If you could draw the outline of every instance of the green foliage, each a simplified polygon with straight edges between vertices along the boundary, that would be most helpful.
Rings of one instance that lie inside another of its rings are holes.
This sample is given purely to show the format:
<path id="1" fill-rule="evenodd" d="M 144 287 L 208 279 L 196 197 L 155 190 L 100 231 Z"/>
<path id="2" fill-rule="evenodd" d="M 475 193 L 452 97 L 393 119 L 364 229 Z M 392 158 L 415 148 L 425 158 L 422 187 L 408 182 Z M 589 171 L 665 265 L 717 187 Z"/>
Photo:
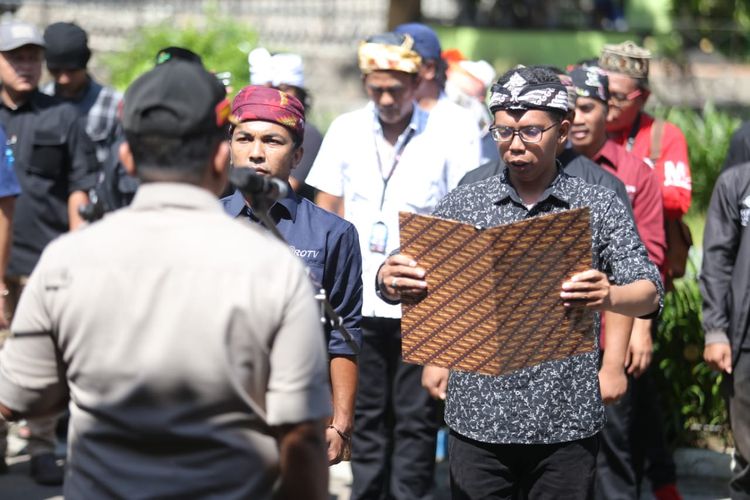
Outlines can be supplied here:
<path id="1" fill-rule="evenodd" d="M 723 164 L 732 134 L 739 125 L 740 119 L 725 111 L 718 110 L 712 103 L 707 103 L 701 112 L 688 108 L 679 107 L 657 110 L 655 114 L 665 118 L 679 127 L 685 135 L 688 147 L 688 152 L 692 177 L 692 209 L 700 213 L 705 212 L 709 203 L 714 184 Z"/>
<path id="2" fill-rule="evenodd" d="M 720 433 L 725 442 L 728 432 L 728 419 L 720 388 L 722 376 L 708 367 L 703 361 L 703 332 L 701 326 L 701 297 L 698 285 L 696 266 L 692 257 L 686 278 L 675 281 L 674 290 L 667 294 L 655 345 L 654 364 L 658 369 L 653 371 L 661 395 L 667 433 L 677 445 L 696 445 L 707 431 Z"/>
<path id="3" fill-rule="evenodd" d="M 727 413 L 720 389 L 722 375 L 710 369 L 703 361 L 704 334 L 701 325 L 701 313 L 702 301 L 697 276 L 700 265 L 700 241 L 705 220 L 704 215 L 709 203 L 714 184 L 722 168 L 732 133 L 739 125 L 740 119 L 730 112 L 719 110 L 709 102 L 701 111 L 680 107 L 655 110 L 655 115 L 665 118 L 678 126 L 686 137 L 692 177 L 692 208 L 686 219 L 691 228 L 696 245 L 691 251 L 687 275 L 674 283 L 674 289 L 667 294 L 655 344 L 654 365 L 657 369 L 653 372 L 661 395 L 667 433 L 676 445 L 702 445 L 706 436 L 717 436 L 726 443 L 729 434 Z"/>
<path id="4" fill-rule="evenodd" d="M 231 85 L 237 91 L 249 81 L 247 58 L 248 52 L 256 46 L 257 34 L 246 26 L 228 18 L 219 16 L 216 12 L 208 11 L 198 18 L 187 18 L 183 21 L 172 20 L 156 25 L 146 26 L 133 33 L 124 49 L 105 58 L 104 65 L 110 72 L 112 85 L 123 91 L 137 77 L 154 66 L 155 56 L 160 49 L 170 46 L 180 46 L 191 50 L 201 56 L 205 67 L 212 72 L 232 72 Z"/>
<path id="5" fill-rule="evenodd" d="M 673 16 L 679 20 L 680 30 L 684 36 L 684 49 L 700 46 L 702 50 L 710 52 L 716 50 L 733 58 L 746 59 L 750 45 L 750 38 L 747 34 L 750 30 L 750 0 L 683 0 L 679 2 L 673 2 Z"/>

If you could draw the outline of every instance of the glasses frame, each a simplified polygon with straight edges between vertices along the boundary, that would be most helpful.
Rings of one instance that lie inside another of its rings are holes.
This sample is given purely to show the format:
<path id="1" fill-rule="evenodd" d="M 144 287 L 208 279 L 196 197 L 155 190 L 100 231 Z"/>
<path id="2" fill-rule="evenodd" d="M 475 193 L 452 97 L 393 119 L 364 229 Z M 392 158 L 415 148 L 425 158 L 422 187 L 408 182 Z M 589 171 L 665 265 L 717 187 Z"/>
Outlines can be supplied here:
<path id="1" fill-rule="evenodd" d="M 624 95 L 624 98 L 615 97 L 614 93 L 610 92 L 610 96 L 608 102 L 620 103 L 624 103 L 629 102 L 635 99 L 643 94 L 643 90 L 639 88 L 627 94 L 617 93 L 615 94 L 620 94 Z"/>
<path id="2" fill-rule="evenodd" d="M 488 128 L 495 142 L 500 143 L 507 142 L 509 143 L 513 141 L 516 135 L 517 135 L 524 144 L 537 144 L 541 141 L 545 132 L 556 126 L 561 125 L 561 122 L 555 122 L 544 129 L 534 125 L 530 125 L 519 129 L 511 127 L 506 127 L 514 132 L 509 138 L 505 139 L 496 136 L 496 132 L 500 128 L 494 125 Z M 540 130 L 539 138 L 535 140 L 526 140 L 521 134 L 522 130 L 529 128 L 536 128 Z"/>

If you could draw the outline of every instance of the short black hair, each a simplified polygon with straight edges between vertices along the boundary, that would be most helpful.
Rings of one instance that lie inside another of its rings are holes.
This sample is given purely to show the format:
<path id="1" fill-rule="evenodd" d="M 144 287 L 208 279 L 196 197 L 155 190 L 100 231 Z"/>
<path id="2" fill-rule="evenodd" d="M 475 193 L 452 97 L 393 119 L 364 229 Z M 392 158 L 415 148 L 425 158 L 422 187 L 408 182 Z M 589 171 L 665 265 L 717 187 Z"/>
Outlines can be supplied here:
<path id="1" fill-rule="evenodd" d="M 550 65 L 539 65 L 537 66 L 533 66 L 535 67 L 547 69 L 553 72 L 557 75 L 566 74 L 566 72 L 559 67 L 558 66 Z"/>
<path id="2" fill-rule="evenodd" d="M 587 58 L 579 60 L 575 65 L 575 66 L 579 66 L 586 67 L 594 66 L 598 67 L 599 65 L 599 61 L 598 57 L 590 57 L 592 58 Z"/>
<path id="3" fill-rule="evenodd" d="M 126 131 L 125 136 L 132 153 L 138 177 L 144 181 L 156 180 L 166 178 L 175 181 L 198 183 L 203 177 L 207 164 L 211 159 L 218 144 L 224 140 L 223 134 L 205 134 L 183 137 L 173 137 L 156 134 L 133 134 Z"/>
<path id="4" fill-rule="evenodd" d="M 446 61 L 442 57 L 435 60 L 435 80 L 441 90 L 445 89 L 447 78 L 447 73 L 448 65 Z"/>
<path id="5" fill-rule="evenodd" d="M 273 86 L 278 90 L 289 93 L 290 88 L 293 91 L 297 98 L 303 105 L 305 109 L 305 114 L 308 114 L 312 106 L 312 97 L 307 89 L 303 87 L 298 86 L 285 83 L 281 83 L 281 84 Z"/>
<path id="6" fill-rule="evenodd" d="M 561 82 L 558 73 L 546 66 L 536 65 L 538 66 L 522 66 L 509 70 L 500 77 L 497 82 L 498 86 L 507 84 L 512 76 L 517 73 L 529 84 L 536 85 L 536 84 L 553 83 L 561 86 Z M 564 120 L 567 115 L 567 110 L 566 112 L 548 109 L 550 110 L 544 110 L 557 122 Z"/>
<path id="7" fill-rule="evenodd" d="M 650 91 L 650 89 L 648 77 L 644 78 L 636 78 L 632 77 L 635 81 L 638 89 L 648 92 Z"/>

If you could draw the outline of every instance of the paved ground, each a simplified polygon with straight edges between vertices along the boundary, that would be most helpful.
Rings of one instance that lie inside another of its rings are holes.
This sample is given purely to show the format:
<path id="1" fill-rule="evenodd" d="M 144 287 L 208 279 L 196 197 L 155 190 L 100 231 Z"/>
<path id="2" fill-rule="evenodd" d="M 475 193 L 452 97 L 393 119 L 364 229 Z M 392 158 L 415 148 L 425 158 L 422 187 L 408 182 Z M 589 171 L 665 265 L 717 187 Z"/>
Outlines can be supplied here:
<path id="1" fill-rule="evenodd" d="M 728 499 L 727 482 L 729 475 L 730 459 L 729 455 L 705 450 L 682 449 L 674 453 L 678 471 L 678 487 L 685 500 L 721 500 Z M 35 484 L 28 475 L 28 456 L 21 454 L 9 459 L 10 469 L 8 474 L 0 476 L 0 500 L 36 500 L 63 499 L 61 487 L 45 487 Z M 331 500 L 350 500 L 351 473 L 349 463 L 343 463 L 331 468 L 330 485 Z M 437 465 L 435 477 L 436 487 L 436 500 L 450 500 L 447 462 L 442 462 Z M 9 440 L 9 452 L 15 453 L 23 450 L 24 442 L 12 433 Z M 648 484 L 644 486 L 643 500 L 653 500 Z M 65 452 L 62 446 L 57 452 Z"/>
<path id="2" fill-rule="evenodd" d="M 7 476 L 0 476 L 0 498 L 7 500 L 62 500 L 61 488 L 53 487 L 43 487 L 35 484 L 28 475 L 28 457 L 23 456 L 16 459 Z M 720 500 L 729 499 L 725 481 L 712 480 L 696 477 L 694 478 L 680 478 L 678 486 L 683 495 L 685 500 Z M 331 476 L 331 500 L 349 500 L 350 477 L 346 467 L 339 467 Z M 438 464 L 436 479 L 438 486 L 436 493 L 436 500 L 450 500 L 450 495 L 447 485 L 447 464 Z M 647 493 L 641 498 L 648 500 L 654 498 Z"/>

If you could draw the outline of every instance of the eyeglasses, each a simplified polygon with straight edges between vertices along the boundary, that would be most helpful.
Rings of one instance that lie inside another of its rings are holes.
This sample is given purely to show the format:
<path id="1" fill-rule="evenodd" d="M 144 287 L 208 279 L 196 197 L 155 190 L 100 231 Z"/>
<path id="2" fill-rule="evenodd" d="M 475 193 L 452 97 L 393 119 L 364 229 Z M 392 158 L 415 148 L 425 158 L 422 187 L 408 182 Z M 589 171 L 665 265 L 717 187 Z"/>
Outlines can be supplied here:
<path id="1" fill-rule="evenodd" d="M 642 95 L 642 89 L 637 89 L 627 94 L 619 92 L 610 92 L 610 97 L 609 101 L 619 103 L 625 103 L 634 99 Z"/>
<path id="2" fill-rule="evenodd" d="M 387 93 L 395 100 L 400 100 L 407 90 L 407 88 L 401 85 L 397 85 L 386 87 L 382 87 L 371 85 L 367 85 L 366 87 L 372 95 L 372 98 L 378 101 L 383 94 Z"/>
<path id="3" fill-rule="evenodd" d="M 542 128 L 538 126 L 528 126 L 517 129 L 505 126 L 494 126 L 489 129 L 495 142 L 511 142 L 516 134 L 523 142 L 529 144 L 537 143 L 541 141 L 544 132 L 560 124 L 558 121 L 545 128 Z"/>

